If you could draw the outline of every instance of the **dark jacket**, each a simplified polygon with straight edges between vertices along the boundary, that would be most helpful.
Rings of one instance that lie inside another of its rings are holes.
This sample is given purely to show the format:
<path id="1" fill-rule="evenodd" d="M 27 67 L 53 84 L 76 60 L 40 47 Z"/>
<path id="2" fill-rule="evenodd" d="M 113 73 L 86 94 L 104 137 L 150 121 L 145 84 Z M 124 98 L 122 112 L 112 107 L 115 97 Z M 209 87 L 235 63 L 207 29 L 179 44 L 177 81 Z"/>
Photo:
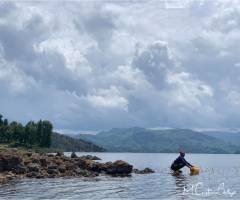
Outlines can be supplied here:
<path id="1" fill-rule="evenodd" d="M 188 168 L 192 167 L 192 165 L 186 161 L 184 157 L 180 155 L 172 164 L 171 167 L 172 170 L 176 171 L 184 167 L 185 166 L 190 167 Z"/>

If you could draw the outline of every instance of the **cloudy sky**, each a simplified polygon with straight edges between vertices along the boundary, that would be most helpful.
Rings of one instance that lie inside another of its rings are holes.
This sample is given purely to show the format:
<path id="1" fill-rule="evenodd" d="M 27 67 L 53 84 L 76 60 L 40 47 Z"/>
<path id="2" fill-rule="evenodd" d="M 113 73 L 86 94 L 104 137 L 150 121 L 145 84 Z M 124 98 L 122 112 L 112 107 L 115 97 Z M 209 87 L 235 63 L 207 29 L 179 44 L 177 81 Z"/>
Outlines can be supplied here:
<path id="1" fill-rule="evenodd" d="M 30 120 L 47 119 L 52 121 L 56 129 L 77 131 L 86 130 L 101 130 L 116 127 L 130 127 L 134 126 L 149 127 L 208 128 L 235 128 L 240 126 L 240 1 L 229 0 L 196 0 L 162 1 L 144 1 L 54 1 L 50 2 L 18 1 L 0 2 L 0 111 L 3 115 L 11 120 L 17 120 L 24 123 Z"/>

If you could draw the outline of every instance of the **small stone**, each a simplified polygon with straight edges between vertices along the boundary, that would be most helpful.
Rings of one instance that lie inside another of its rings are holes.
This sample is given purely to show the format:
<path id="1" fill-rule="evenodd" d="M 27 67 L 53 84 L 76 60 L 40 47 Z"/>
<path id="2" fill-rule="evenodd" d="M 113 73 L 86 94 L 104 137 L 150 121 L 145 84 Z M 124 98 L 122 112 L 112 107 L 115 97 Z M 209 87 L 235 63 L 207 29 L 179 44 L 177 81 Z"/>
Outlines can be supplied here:
<path id="1" fill-rule="evenodd" d="M 71 157 L 72 158 L 78 158 L 78 157 L 75 152 L 72 152 Z"/>

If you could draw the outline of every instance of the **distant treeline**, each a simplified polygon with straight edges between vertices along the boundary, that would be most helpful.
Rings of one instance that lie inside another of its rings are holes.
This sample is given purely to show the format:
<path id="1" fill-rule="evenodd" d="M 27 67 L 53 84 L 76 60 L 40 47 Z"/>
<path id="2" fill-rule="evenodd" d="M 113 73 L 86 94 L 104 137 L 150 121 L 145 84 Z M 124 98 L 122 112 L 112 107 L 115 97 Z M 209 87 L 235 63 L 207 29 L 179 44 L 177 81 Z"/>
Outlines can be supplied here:
<path id="1" fill-rule="evenodd" d="M 13 121 L 9 123 L 7 119 L 3 119 L 3 117 L 0 113 L 0 143 L 10 143 L 15 144 L 21 146 L 34 146 L 45 147 L 49 147 L 51 146 L 51 142 L 53 126 L 51 122 L 46 120 L 39 120 L 38 122 L 30 121 L 25 125 L 25 126 L 18 122 L 14 121 Z"/>

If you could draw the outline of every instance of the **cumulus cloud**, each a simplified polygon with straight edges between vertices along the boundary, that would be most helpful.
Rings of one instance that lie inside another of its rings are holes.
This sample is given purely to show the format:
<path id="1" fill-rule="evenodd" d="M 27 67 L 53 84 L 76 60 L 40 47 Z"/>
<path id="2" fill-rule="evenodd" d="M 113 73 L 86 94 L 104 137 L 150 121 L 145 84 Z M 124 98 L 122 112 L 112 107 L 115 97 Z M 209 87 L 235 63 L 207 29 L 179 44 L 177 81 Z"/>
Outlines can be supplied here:
<path id="1" fill-rule="evenodd" d="M 240 110 L 239 102 L 240 96 L 239 59 L 240 3 L 234 0 L 222 1 L 187 1 L 183 3 L 179 1 L 119 2 L 64 2 L 60 4 L 56 2 L 8 2 L 0 3 L 0 97 L 1 112 L 8 118 L 25 122 L 29 120 L 42 118 L 52 120 L 56 129 L 67 130 L 99 130 L 114 127 L 128 127 L 133 126 L 156 127 L 222 128 L 239 126 L 238 121 Z"/>

